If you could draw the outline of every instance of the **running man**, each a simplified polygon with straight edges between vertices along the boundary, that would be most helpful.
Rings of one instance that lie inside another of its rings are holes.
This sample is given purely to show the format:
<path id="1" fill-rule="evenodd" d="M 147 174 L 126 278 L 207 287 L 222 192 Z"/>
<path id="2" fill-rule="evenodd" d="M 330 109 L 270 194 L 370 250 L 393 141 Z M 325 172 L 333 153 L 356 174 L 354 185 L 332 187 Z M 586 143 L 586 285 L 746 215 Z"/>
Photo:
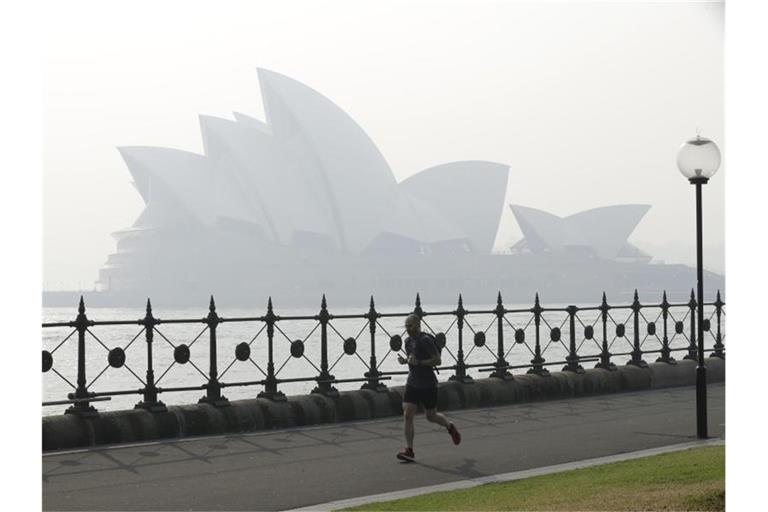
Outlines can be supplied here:
<path id="1" fill-rule="evenodd" d="M 440 352 L 433 337 L 421 331 L 421 321 L 419 316 L 412 314 L 405 319 L 405 326 L 408 336 L 405 341 L 405 347 L 407 358 L 398 355 L 399 364 L 409 364 L 409 372 L 403 400 L 404 422 L 404 432 L 407 446 L 397 454 L 397 458 L 404 461 L 413 461 L 415 457 L 413 449 L 414 433 L 414 418 L 419 404 L 423 405 L 427 420 L 445 427 L 450 435 L 454 444 L 458 445 L 462 439 L 455 426 L 443 415 L 436 411 L 438 388 L 434 367 L 439 366 L 441 362 Z"/>

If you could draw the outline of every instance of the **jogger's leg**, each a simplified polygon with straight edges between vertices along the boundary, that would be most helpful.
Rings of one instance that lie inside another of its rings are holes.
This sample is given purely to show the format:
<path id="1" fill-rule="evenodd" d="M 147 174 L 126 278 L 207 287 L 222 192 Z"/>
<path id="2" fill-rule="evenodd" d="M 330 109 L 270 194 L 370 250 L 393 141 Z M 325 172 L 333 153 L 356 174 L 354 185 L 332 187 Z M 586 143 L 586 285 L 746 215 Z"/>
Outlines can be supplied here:
<path id="1" fill-rule="evenodd" d="M 437 412 L 436 409 L 426 409 L 425 412 L 427 420 L 433 423 L 436 423 L 446 428 L 450 426 L 449 420 L 443 415 Z"/>
<path id="2" fill-rule="evenodd" d="M 417 404 L 403 402 L 404 432 L 407 448 L 413 448 L 414 434 L 414 417 L 417 411 Z"/>
<path id="3" fill-rule="evenodd" d="M 424 412 L 426 412 L 427 419 L 431 422 L 436 423 L 446 428 L 448 431 L 454 444 L 457 445 L 461 442 L 461 436 L 456 428 L 444 415 L 437 413 L 435 409 L 428 409 Z"/>

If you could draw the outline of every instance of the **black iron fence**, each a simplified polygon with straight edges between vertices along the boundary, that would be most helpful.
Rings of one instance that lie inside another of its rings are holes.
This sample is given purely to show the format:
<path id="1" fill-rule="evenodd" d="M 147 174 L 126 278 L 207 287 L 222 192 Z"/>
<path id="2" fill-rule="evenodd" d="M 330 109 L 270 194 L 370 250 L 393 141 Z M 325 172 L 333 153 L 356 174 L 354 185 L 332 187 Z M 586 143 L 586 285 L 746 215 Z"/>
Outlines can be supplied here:
<path id="1" fill-rule="evenodd" d="M 460 295 L 456 309 L 433 311 L 423 309 L 418 294 L 412 311 L 378 312 L 372 297 L 366 313 L 332 315 L 323 296 L 318 314 L 282 316 L 276 314 L 270 297 L 264 316 L 220 317 L 212 296 L 206 317 L 166 319 L 156 318 L 148 299 L 144 317 L 137 320 L 91 320 L 81 297 L 76 318 L 72 321 L 42 323 L 43 329 L 66 329 L 69 333 L 43 353 L 43 373 L 52 372 L 71 390 L 66 399 L 43 402 L 43 406 L 69 404 L 65 412 L 86 416 L 99 414 L 91 403 L 122 395 L 139 395 L 137 407 L 156 412 L 167 410 L 160 398 L 162 394 L 198 390 L 205 393 L 199 401 L 221 407 L 229 404 L 223 392 L 226 388 L 255 386 L 262 388 L 257 396 L 275 400 L 287 399 L 279 387 L 284 383 L 315 382 L 313 393 L 337 396 L 336 384 L 362 382 L 362 388 L 383 392 L 389 379 L 407 374 L 407 370 L 386 371 L 382 365 L 391 355 L 403 352 L 403 319 L 413 312 L 422 318 L 422 329 L 433 334 L 442 351 L 443 366 L 438 368 L 441 377 L 470 384 L 473 378 L 468 371 L 501 379 L 512 379 L 514 370 L 546 376 L 551 366 L 562 366 L 562 371 L 583 372 L 586 362 L 609 371 L 616 370 L 616 361 L 623 357 L 626 364 L 645 367 L 650 355 L 658 362 L 676 365 L 675 352 L 681 352 L 683 359 L 697 359 L 696 300 L 693 290 L 687 303 L 668 303 L 665 291 L 660 302 L 641 304 L 636 291 L 632 304 L 610 305 L 604 293 L 598 306 L 542 307 L 537 293 L 533 307 L 506 309 L 499 292 L 495 307 L 487 309 L 465 309 Z M 724 305 L 719 290 L 715 301 L 707 304 L 703 328 L 710 356 L 724 358 Z M 95 390 L 95 386 L 116 370 L 126 370 L 140 386 L 132 389 Z M 76 342 L 77 371 L 74 383 L 55 364 L 57 351 Z M 94 333 L 100 325 L 115 329 L 119 326 L 140 328 L 128 342 L 108 344 Z M 244 339 L 223 353 L 216 335 L 229 323 L 247 327 L 238 334 Z M 177 367 L 189 368 L 201 380 L 195 385 L 159 386 Z M 100 349 L 107 355 L 101 370 L 89 382 L 86 370 L 86 351 Z M 344 359 L 357 361 L 362 376 L 353 378 L 336 378 L 332 373 Z M 311 376 L 280 377 L 292 360 L 304 360 L 312 369 Z M 168 332 L 183 325 L 200 330 L 182 335 L 182 342 Z M 252 358 L 254 344 L 266 344 L 266 361 Z M 304 336 L 288 336 L 285 326 L 299 324 Z M 192 348 L 203 340 L 207 341 L 207 353 L 192 355 Z M 238 375 L 252 378 L 228 380 L 224 378 L 235 366 L 240 368 Z M 320 351 L 313 361 L 307 349 L 312 346 Z M 156 360 L 158 350 L 168 356 L 160 365 Z M 512 365 L 512 359 L 529 362 Z M 143 368 L 132 368 L 134 360 Z"/>

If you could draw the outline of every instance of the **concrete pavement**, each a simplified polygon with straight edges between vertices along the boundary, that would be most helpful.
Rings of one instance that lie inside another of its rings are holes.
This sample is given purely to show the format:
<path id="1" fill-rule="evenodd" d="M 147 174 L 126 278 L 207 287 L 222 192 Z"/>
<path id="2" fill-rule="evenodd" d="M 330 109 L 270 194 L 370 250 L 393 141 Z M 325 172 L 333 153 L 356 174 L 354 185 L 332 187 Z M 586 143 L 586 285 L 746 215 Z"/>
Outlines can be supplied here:
<path id="1" fill-rule="evenodd" d="M 418 464 L 402 464 L 393 456 L 403 444 L 401 420 L 393 418 L 372 421 L 324 425 L 318 427 L 169 441 L 43 455 L 43 510 L 284 510 L 357 497 L 478 478 L 682 443 L 695 440 L 695 388 L 685 387 L 450 412 L 449 416 L 461 429 L 464 440 L 460 446 L 453 446 L 445 430 L 428 424 L 422 415 L 417 417 L 415 450 Z M 710 437 L 725 437 L 725 384 L 708 385 L 709 425 Z"/>

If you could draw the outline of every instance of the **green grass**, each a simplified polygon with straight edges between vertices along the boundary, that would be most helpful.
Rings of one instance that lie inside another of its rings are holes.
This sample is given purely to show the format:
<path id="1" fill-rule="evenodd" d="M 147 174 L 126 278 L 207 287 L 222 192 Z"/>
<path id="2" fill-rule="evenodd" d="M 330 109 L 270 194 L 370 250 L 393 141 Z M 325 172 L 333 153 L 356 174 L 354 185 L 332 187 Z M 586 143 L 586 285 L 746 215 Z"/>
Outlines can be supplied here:
<path id="1" fill-rule="evenodd" d="M 461 490 L 434 493 L 406 499 L 374 503 L 344 510 L 397 511 L 491 511 L 503 510 L 594 511 L 691 511 L 723 511 L 725 507 L 725 450 L 722 445 L 692 449 L 503 483 L 488 484 Z"/>

